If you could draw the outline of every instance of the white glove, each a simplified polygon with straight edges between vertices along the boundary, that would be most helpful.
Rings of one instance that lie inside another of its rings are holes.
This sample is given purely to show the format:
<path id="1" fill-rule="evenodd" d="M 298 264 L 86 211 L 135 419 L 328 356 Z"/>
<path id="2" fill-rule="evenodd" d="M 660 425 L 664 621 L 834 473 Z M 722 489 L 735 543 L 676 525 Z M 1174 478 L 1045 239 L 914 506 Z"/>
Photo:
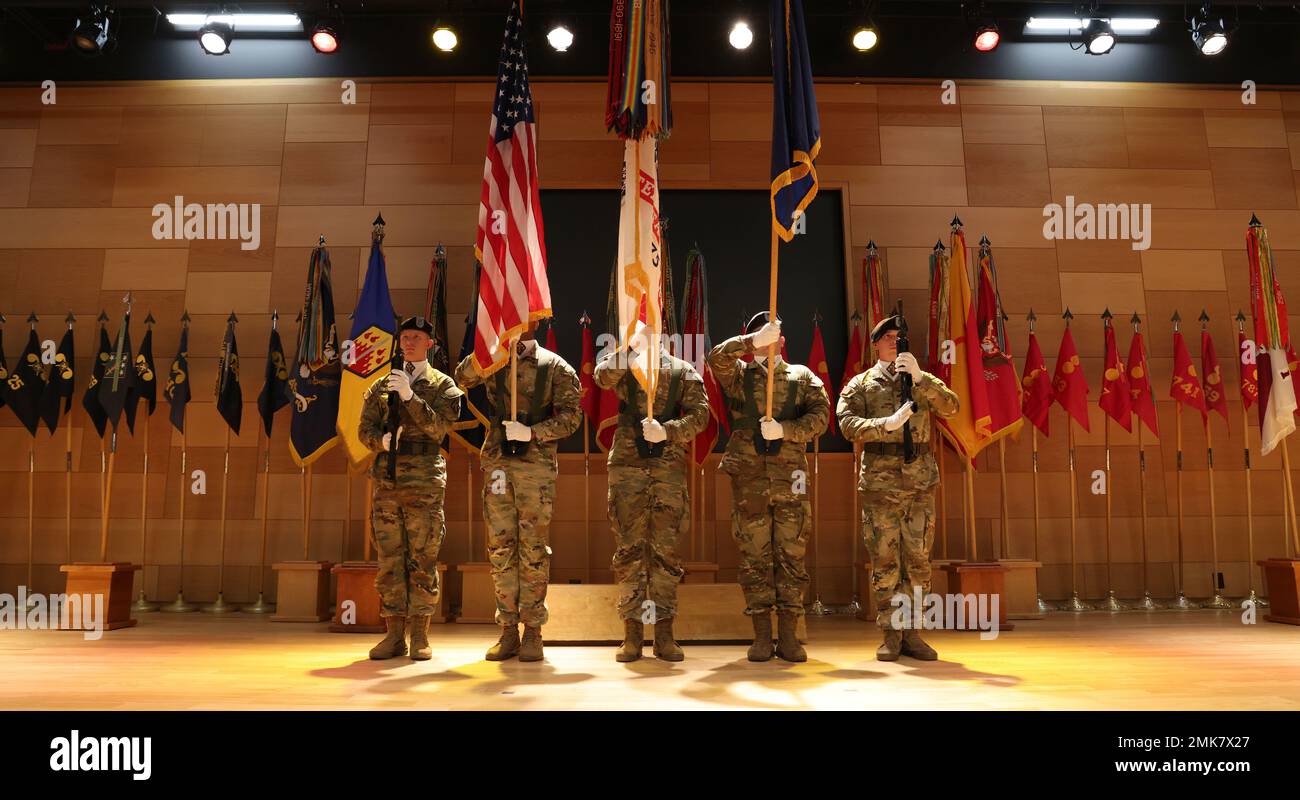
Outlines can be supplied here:
<path id="1" fill-rule="evenodd" d="M 784 438 L 783 427 L 781 423 L 769 418 L 762 418 L 760 421 L 760 429 L 762 437 L 766 440 L 778 440 Z"/>
<path id="2" fill-rule="evenodd" d="M 914 412 L 913 407 L 915 403 L 909 402 L 904 405 L 887 418 L 884 427 L 886 431 L 891 432 L 898 430 L 910 419 Z"/>
<path id="3" fill-rule="evenodd" d="M 506 438 L 511 441 L 525 442 L 531 440 L 532 436 L 531 427 L 522 423 L 515 421 L 508 420 L 504 422 Z"/>
<path id="4" fill-rule="evenodd" d="M 411 384 L 411 378 L 402 370 L 391 370 L 387 380 L 387 387 L 389 392 L 397 392 L 403 402 L 407 402 L 411 400 L 414 394 Z"/>
<path id="5" fill-rule="evenodd" d="M 382 449 L 386 452 L 391 451 L 391 441 L 392 435 L 389 431 L 383 434 L 382 441 Z M 400 442 L 400 437 L 404 426 L 399 426 L 397 432 L 398 441 Z"/>
<path id="6" fill-rule="evenodd" d="M 915 381 L 921 379 L 921 370 L 915 357 L 911 352 L 898 353 L 894 362 L 895 372 L 907 372 Z"/>
<path id="7" fill-rule="evenodd" d="M 766 323 L 756 332 L 752 336 L 751 342 L 755 350 L 764 349 L 778 341 L 781 335 L 781 323 L 778 321 Z"/>
<path id="8" fill-rule="evenodd" d="M 642 422 L 642 429 L 643 437 L 647 442 L 656 443 L 666 441 L 667 437 L 666 430 L 662 424 L 656 420 L 652 419 L 644 419 Z"/>

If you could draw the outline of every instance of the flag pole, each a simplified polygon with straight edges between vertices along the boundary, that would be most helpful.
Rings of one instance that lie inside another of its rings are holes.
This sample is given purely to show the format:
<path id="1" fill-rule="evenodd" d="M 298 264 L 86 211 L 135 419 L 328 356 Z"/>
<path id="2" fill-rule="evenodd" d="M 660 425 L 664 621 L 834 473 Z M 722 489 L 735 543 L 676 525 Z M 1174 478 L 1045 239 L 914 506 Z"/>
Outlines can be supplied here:
<path id="1" fill-rule="evenodd" d="M 1253 543 L 1254 534 L 1253 521 L 1252 470 L 1250 455 L 1250 430 L 1247 405 L 1243 394 L 1241 406 L 1243 435 L 1243 459 L 1245 475 L 1248 559 L 1247 564 L 1248 592 L 1246 600 L 1257 607 L 1267 607 L 1268 603 L 1257 596 L 1253 581 L 1256 568 Z M 1246 317 L 1240 308 L 1235 318 L 1239 334 L 1244 340 L 1244 325 Z M 1239 369 L 1244 373 L 1246 366 L 1239 361 Z M 1237 358 L 1241 358 L 1240 352 Z"/>
<path id="2" fill-rule="evenodd" d="M 939 480 L 938 488 L 939 510 L 938 529 L 940 540 L 940 559 L 947 559 L 946 495 L 944 477 L 944 445 L 939 428 L 936 423 L 932 425 L 931 440 L 936 443 L 936 457 Z"/>
<path id="3" fill-rule="evenodd" d="M 1153 599 L 1150 592 L 1149 574 L 1147 497 L 1146 462 L 1142 430 L 1144 421 L 1139 417 L 1135 422 L 1137 433 L 1139 476 L 1140 511 L 1141 523 L 1142 577 L 1143 597 L 1130 607 L 1134 610 L 1151 611 L 1160 609 L 1164 606 Z M 1135 311 L 1130 320 L 1134 336 L 1140 335 L 1141 319 Z"/>
<path id="4" fill-rule="evenodd" d="M 1175 402 L 1176 436 L 1176 484 L 1177 524 L 1177 562 L 1175 575 L 1176 585 L 1176 597 L 1169 607 L 1186 611 L 1195 607 L 1187 598 L 1185 594 L 1184 571 L 1184 519 L 1183 496 L 1183 461 L 1182 402 Z M 1179 332 L 1181 317 L 1176 310 L 1172 317 L 1174 334 Z"/>
<path id="5" fill-rule="evenodd" d="M 1077 590 L 1077 528 L 1078 506 L 1074 435 L 1073 430 L 1073 416 L 1067 411 L 1066 417 L 1067 431 L 1068 472 L 1070 479 L 1070 576 L 1071 598 L 1061 605 L 1061 610 L 1076 613 L 1092 611 L 1094 607 L 1080 599 Z M 1063 314 L 1067 330 L 1069 329 L 1073 316 L 1068 307 Z"/>
<path id="6" fill-rule="evenodd" d="M 814 556 L 813 582 L 814 586 L 814 601 L 808 612 L 815 615 L 827 615 L 831 612 L 822 601 L 820 593 L 821 566 L 820 549 L 821 542 L 820 527 L 820 436 L 813 438 L 813 518 L 812 541 Z"/>
<path id="7" fill-rule="evenodd" d="M 779 239 L 774 219 L 771 232 L 770 278 L 768 323 L 776 321 L 777 317 L 777 304 Z M 778 341 L 774 340 L 767 346 L 767 369 L 765 418 L 772 420 L 775 364 Z"/>
<path id="8" fill-rule="evenodd" d="M 27 503 L 28 507 L 26 582 L 29 592 L 32 588 L 34 539 L 34 487 L 35 465 L 35 433 L 32 433 L 29 445 L 29 461 Z M 28 319 L 32 331 L 34 332 L 38 319 L 33 311 Z M 0 353 L 0 359 L 4 355 Z"/>
<path id="9" fill-rule="evenodd" d="M 197 611 L 197 607 L 186 601 L 183 594 L 184 571 L 185 517 L 186 496 L 189 492 L 187 464 L 187 438 L 184 429 L 184 414 L 182 413 L 180 476 L 180 492 L 178 518 L 179 540 L 178 565 L 178 591 L 176 599 L 170 604 L 160 609 L 165 612 L 180 613 Z M 183 330 L 188 329 L 190 319 L 187 310 L 181 317 Z"/>
<path id="10" fill-rule="evenodd" d="M 1113 575 L 1114 566 L 1113 555 L 1113 510 L 1111 470 L 1110 428 L 1111 416 L 1106 412 L 1103 416 L 1104 450 L 1105 510 L 1105 543 L 1107 586 L 1107 595 L 1099 609 L 1114 613 L 1127 610 L 1127 605 L 1119 601 L 1116 596 Z M 1112 315 L 1107 306 L 1102 315 L 1104 328 L 1110 331 L 1112 324 Z"/>
<path id="11" fill-rule="evenodd" d="M 467 515 L 466 519 L 467 523 L 467 534 L 468 538 L 467 559 L 473 561 L 474 557 L 473 536 L 473 485 L 474 485 L 471 459 L 467 458 Z"/>
<path id="12" fill-rule="evenodd" d="M 1040 513 L 1039 490 L 1039 461 L 1037 427 L 1031 423 L 1031 468 L 1033 511 L 1033 557 L 1035 561 L 1040 563 Z M 1036 599 L 1037 612 L 1044 615 L 1055 608 L 1042 599 L 1040 583 Z M 1031 307 L 1027 316 L 1028 332 L 1033 335 L 1036 317 Z"/>
<path id="13" fill-rule="evenodd" d="M 303 561 L 310 560 L 309 553 L 311 506 L 312 466 L 309 464 L 302 469 L 303 519 Z"/>
<path id="14" fill-rule="evenodd" d="M 137 601 L 132 606 L 133 611 L 145 613 L 157 611 L 158 606 L 148 601 L 145 589 L 145 566 L 147 562 L 147 515 L 148 493 L 150 416 L 146 414 L 144 420 L 142 481 L 140 522 L 141 526 L 141 585 Z M 152 320 L 152 316 L 148 316 L 147 323 Z"/>
<path id="15" fill-rule="evenodd" d="M 584 537 L 584 576 L 587 583 L 591 583 L 591 553 L 590 549 L 591 539 L 590 504 L 590 444 L 589 421 L 584 413 L 583 418 L 583 462 L 584 466 L 583 481 L 583 494 L 584 498 L 583 513 Z"/>
<path id="16" fill-rule="evenodd" d="M 1006 458 L 1005 437 L 998 439 L 1000 460 L 999 462 L 1000 476 L 1001 506 L 1001 546 L 1002 558 L 1010 558 L 1009 519 L 1009 511 L 1006 475 Z"/>
<path id="17" fill-rule="evenodd" d="M 850 474 L 851 518 L 850 525 L 852 554 L 851 559 L 851 600 L 847 611 L 855 616 L 863 610 L 859 597 L 859 573 L 857 560 L 859 545 L 859 539 L 862 534 L 862 524 L 857 485 L 860 468 L 861 454 L 861 443 L 854 442 L 852 446 L 852 457 Z"/>
<path id="18" fill-rule="evenodd" d="M 352 506 L 353 472 L 349 461 L 345 465 L 345 515 L 341 535 L 340 564 L 347 561 L 348 546 L 352 517 Z M 446 460 L 450 463 L 450 448 Z"/>
<path id="19" fill-rule="evenodd" d="M 72 502 L 71 498 L 72 480 L 73 424 L 73 417 L 70 404 L 65 414 L 66 430 L 65 461 L 65 516 L 67 563 L 72 563 Z M 75 318 L 70 310 L 65 320 L 69 330 L 72 331 Z M 75 368 L 72 364 L 68 366 Z"/>
<path id="20" fill-rule="evenodd" d="M 218 592 L 215 602 L 203 608 L 204 612 L 221 614 L 236 612 L 240 608 L 224 601 L 224 563 L 226 550 L 228 485 L 231 429 L 227 424 L 226 428 L 224 452 L 221 509 L 219 524 L 219 539 Z"/>
<path id="21" fill-rule="evenodd" d="M 258 594 L 257 601 L 252 605 L 244 607 L 245 613 L 260 614 L 272 613 L 275 609 L 274 605 L 266 603 L 264 595 L 265 585 L 265 569 L 268 538 L 269 489 L 271 456 L 271 440 L 268 434 L 266 438 L 266 447 L 264 458 L 263 489 L 261 507 L 261 537 L 258 576 Z M 273 315 L 273 329 L 275 325 L 275 316 Z"/>
<path id="22" fill-rule="evenodd" d="M 1212 560 L 1212 595 L 1201 607 L 1216 609 L 1230 609 L 1235 607 L 1222 596 L 1223 583 L 1219 565 L 1219 553 L 1217 533 L 1217 517 L 1212 436 L 1212 426 L 1208 406 L 1208 398 L 1206 398 L 1207 410 L 1205 421 L 1211 532 Z M 1207 330 L 1209 318 L 1207 312 L 1203 309 L 1199 319 L 1203 333 Z M 1203 375 L 1202 379 L 1207 379 L 1209 375 Z"/>

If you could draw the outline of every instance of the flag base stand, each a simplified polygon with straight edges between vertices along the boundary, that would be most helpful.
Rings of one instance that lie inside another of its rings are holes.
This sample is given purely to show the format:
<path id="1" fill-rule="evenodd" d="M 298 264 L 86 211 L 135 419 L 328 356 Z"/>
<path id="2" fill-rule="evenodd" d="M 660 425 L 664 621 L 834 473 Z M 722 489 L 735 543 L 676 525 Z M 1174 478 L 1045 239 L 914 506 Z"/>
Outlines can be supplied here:
<path id="1" fill-rule="evenodd" d="M 1109 613 L 1121 613 L 1128 610 L 1129 606 L 1119 600 L 1116 596 L 1114 591 L 1110 590 L 1104 600 L 1097 605 L 1097 610 Z"/>
<path id="2" fill-rule="evenodd" d="M 61 565 L 59 570 L 66 574 L 66 595 L 103 595 L 103 630 L 112 630 L 134 626 L 138 623 L 132 616 L 131 599 L 135 572 L 142 567 L 126 562 L 101 563 L 83 562 Z"/>
<path id="3" fill-rule="evenodd" d="M 1164 605 L 1152 598 L 1149 592 L 1144 592 L 1143 597 L 1132 604 L 1128 609 L 1132 611 L 1155 611 L 1163 609 Z"/>
<path id="4" fill-rule="evenodd" d="M 328 630 L 337 633 L 379 633 L 387 630 L 381 615 L 380 599 L 374 583 L 379 568 L 376 562 L 347 561 L 336 565 L 330 570 L 336 577 L 336 611 Z"/>
<path id="5" fill-rule="evenodd" d="M 1036 599 L 1036 605 L 1037 613 L 1042 617 L 1051 612 L 1058 610 L 1057 606 L 1044 600 L 1041 595 L 1041 593 L 1038 593 Z"/>
<path id="6" fill-rule="evenodd" d="M 1256 561 L 1264 575 L 1265 586 L 1271 603 L 1271 613 L 1264 616 L 1265 621 L 1296 625 L 1300 625 L 1300 559 L 1273 558 Z"/>
<path id="7" fill-rule="evenodd" d="M 998 564 L 1006 569 L 1004 599 L 1007 604 L 1007 617 L 1014 620 L 1041 619 L 1045 616 L 1046 610 L 1040 607 L 1041 599 L 1038 593 L 1038 572 L 1042 562 L 1028 559 L 1008 559 L 998 559 Z"/>
<path id="8" fill-rule="evenodd" d="M 270 620 L 277 622 L 320 622 L 329 619 L 330 561 L 285 561 L 271 566 L 277 574 L 277 610 Z"/>
<path id="9" fill-rule="evenodd" d="M 199 611 L 198 607 L 186 601 L 183 595 L 183 591 L 179 591 L 176 599 L 171 603 L 161 608 L 160 611 L 166 613 L 187 613 Z"/>
<path id="10" fill-rule="evenodd" d="M 545 627 L 546 645 L 564 645 L 619 644 L 624 638 L 624 625 L 617 612 L 621 587 L 616 584 L 555 584 L 548 588 L 547 603 L 550 619 Z M 677 611 L 673 623 L 675 640 L 681 643 L 750 644 L 753 639 L 753 624 L 745 614 L 746 602 L 740 586 L 734 583 L 681 583 L 677 589 Z M 801 641 L 807 641 L 805 618 L 800 614 L 796 634 Z M 646 624 L 645 641 L 653 641 L 653 626 Z"/>
<path id="11" fill-rule="evenodd" d="M 872 567 L 870 561 L 858 562 L 855 568 L 858 573 L 858 585 L 866 599 L 866 604 L 859 603 L 856 597 L 848 610 L 855 618 L 873 623 L 876 621 L 877 611 L 875 601 L 875 593 L 872 587 Z"/>
<path id="12" fill-rule="evenodd" d="M 823 603 L 819 595 L 817 595 L 813 603 L 806 608 L 806 614 L 816 616 L 824 616 L 831 615 L 835 612 Z"/>
<path id="13" fill-rule="evenodd" d="M 685 572 L 681 582 L 694 584 L 709 583 L 717 583 L 717 575 L 719 567 L 716 563 L 698 562 L 688 562 L 683 565 Z"/>
<path id="14" fill-rule="evenodd" d="M 264 593 L 259 591 L 257 600 L 254 604 L 243 607 L 242 612 L 252 614 L 274 614 L 277 605 L 265 602 Z"/>
<path id="15" fill-rule="evenodd" d="M 139 613 L 151 613 L 159 611 L 159 605 L 149 602 L 143 589 L 138 592 L 138 597 L 131 607 L 131 611 Z"/>
<path id="16" fill-rule="evenodd" d="M 947 594 L 968 594 L 994 596 L 998 596 L 998 629 L 1002 631 L 1014 630 L 1014 625 L 1007 622 L 1009 611 L 1006 590 L 1006 579 L 1008 568 L 997 562 L 952 562 L 944 565 L 943 570 L 947 575 Z M 980 630 L 978 619 L 973 620 L 967 619 L 959 630 Z"/>
<path id="17" fill-rule="evenodd" d="M 1097 610 L 1094 606 L 1081 600 L 1076 593 L 1071 594 L 1070 598 L 1062 602 L 1059 607 L 1059 611 L 1074 613 L 1083 613 Z"/>
<path id="18" fill-rule="evenodd" d="M 1167 605 L 1167 608 L 1183 611 L 1189 611 L 1197 608 L 1199 605 L 1189 600 L 1183 592 L 1179 592 L 1178 596 Z"/>
<path id="19" fill-rule="evenodd" d="M 1226 599 L 1217 591 L 1213 596 L 1202 605 L 1202 608 L 1221 610 L 1232 610 L 1237 607 L 1230 601 Z"/>
<path id="20" fill-rule="evenodd" d="M 202 613 L 222 615 L 226 614 L 237 613 L 241 611 L 239 606 L 229 603 L 224 600 L 224 593 L 219 591 L 215 601 L 212 603 L 201 608 Z"/>
<path id="21" fill-rule="evenodd" d="M 1242 599 L 1243 603 L 1248 602 L 1252 603 L 1257 608 L 1267 608 L 1271 606 L 1267 598 L 1259 597 L 1253 589 L 1252 589 L 1247 597 Z"/>
<path id="22" fill-rule="evenodd" d="M 491 565 L 486 562 L 466 562 L 456 567 L 461 583 L 461 603 L 460 612 L 453 621 L 459 623 L 482 624 L 495 624 L 496 603 L 495 592 L 491 576 Z M 547 642 L 551 639 L 549 624 L 547 630 Z M 548 588 L 548 601 L 551 591 L 556 587 L 552 586 Z"/>

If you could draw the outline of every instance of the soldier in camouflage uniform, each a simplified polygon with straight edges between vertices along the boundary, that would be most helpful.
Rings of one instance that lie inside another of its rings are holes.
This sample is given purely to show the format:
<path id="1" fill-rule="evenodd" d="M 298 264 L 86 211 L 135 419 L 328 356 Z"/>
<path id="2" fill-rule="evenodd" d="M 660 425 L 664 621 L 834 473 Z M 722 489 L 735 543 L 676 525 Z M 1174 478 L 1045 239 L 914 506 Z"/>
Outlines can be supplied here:
<path id="1" fill-rule="evenodd" d="M 938 377 L 921 370 L 912 353 L 897 353 L 898 319 L 894 315 L 881 321 L 870 334 L 877 349 L 878 363 L 849 381 L 841 391 L 836 415 L 845 438 L 864 445 L 858 484 L 865 547 L 872 559 L 872 581 L 877 610 L 877 624 L 882 628 L 884 641 L 877 651 L 878 660 L 893 661 L 901 654 L 922 660 L 936 660 L 937 654 L 913 629 L 899 630 L 892 626 L 891 617 L 895 607 L 891 600 L 897 592 L 911 597 L 918 586 L 924 594 L 930 592 L 930 555 L 935 529 L 934 487 L 938 484 L 938 469 L 930 441 L 932 429 L 931 412 L 945 419 L 958 413 L 959 399 Z M 903 455 L 903 425 L 909 421 L 917 458 L 906 464 Z M 913 381 L 913 403 L 902 405 L 899 372 L 911 374 Z"/>
<path id="2" fill-rule="evenodd" d="M 606 354 L 595 366 L 593 379 L 600 388 L 615 391 L 620 401 L 620 416 L 608 457 L 608 510 L 616 545 L 611 567 L 621 588 L 618 611 L 624 621 L 625 639 L 615 658 L 628 663 L 641 657 L 645 621 L 655 625 L 653 653 L 662 660 L 681 661 L 685 656 L 673 637 L 672 625 L 676 610 L 676 589 L 684 571 L 676 550 L 680 534 L 689 529 L 687 475 L 689 452 L 693 440 L 709 422 L 708 402 L 702 378 L 691 364 L 662 351 L 658 367 L 653 419 L 646 419 L 646 393 L 628 367 L 628 352 Z M 633 340 L 644 347 L 640 336 Z M 645 352 L 638 356 L 644 364 Z"/>
<path id="3" fill-rule="evenodd" d="M 495 621 L 503 628 L 499 641 L 486 653 L 487 660 L 500 661 L 518 655 L 521 661 L 540 661 L 543 657 L 542 626 L 549 620 L 545 603 L 551 554 L 549 531 L 558 467 L 556 449 L 558 441 L 571 435 L 581 425 L 580 386 L 576 371 L 558 355 L 538 345 L 530 331 L 517 345 L 516 402 L 522 422 L 508 419 L 510 406 L 509 367 L 500 368 L 487 381 L 491 422 L 481 453 L 481 465 L 486 474 L 482 498 L 489 556 L 497 606 Z M 457 382 L 465 391 L 485 381 L 472 354 L 460 362 L 454 374 Z M 521 620 L 526 628 L 521 645 L 518 627 Z"/>
<path id="4" fill-rule="evenodd" d="M 422 317 L 410 317 L 401 323 L 398 340 L 406 367 L 376 381 L 366 390 L 359 428 L 359 440 L 377 454 L 370 471 L 373 482 L 372 525 L 378 560 L 376 583 L 388 635 L 369 652 L 372 659 L 386 659 L 407 653 L 405 633 L 409 627 L 411 659 L 426 660 L 432 656 L 427 637 L 430 616 L 437 610 L 439 594 L 437 556 L 446 531 L 443 507 L 447 471 L 439 446 L 459 416 L 462 393 L 449 377 L 431 366 L 426 359 L 433 342 L 431 324 Z M 388 477 L 392 433 L 389 424 L 389 397 L 394 392 L 398 397 L 397 461 L 395 482 Z"/>
<path id="5" fill-rule="evenodd" d="M 775 609 L 778 616 L 778 656 L 786 661 L 803 662 L 808 658 L 796 635 L 798 619 L 803 613 L 803 594 L 810 580 L 805 565 L 806 542 L 811 526 L 811 507 L 806 490 L 808 475 L 806 444 L 826 431 L 829 418 L 829 401 L 821 380 L 808 367 L 787 363 L 778 355 L 784 343 L 779 320 L 771 324 L 765 311 L 750 319 L 745 334 L 728 339 L 711 350 L 708 361 L 730 406 L 731 434 L 720 468 L 732 477 L 732 533 L 740 553 L 739 582 L 744 590 L 755 639 L 747 654 L 750 661 L 768 661 L 774 655 L 770 613 Z M 778 354 L 774 362 L 773 405 L 774 420 L 765 417 L 768 345 L 775 343 Z M 770 455 L 759 453 L 770 447 L 780 448 Z M 748 353 L 755 357 L 747 364 L 740 358 Z"/>

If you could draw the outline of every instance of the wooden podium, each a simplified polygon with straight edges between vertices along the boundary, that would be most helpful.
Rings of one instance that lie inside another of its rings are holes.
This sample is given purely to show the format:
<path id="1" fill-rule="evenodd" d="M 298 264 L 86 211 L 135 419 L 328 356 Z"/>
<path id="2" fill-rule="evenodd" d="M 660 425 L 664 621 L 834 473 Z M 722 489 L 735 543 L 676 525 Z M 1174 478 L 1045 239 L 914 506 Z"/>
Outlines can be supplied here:
<path id="1" fill-rule="evenodd" d="M 131 615 L 132 591 L 135 571 L 142 567 L 126 562 L 103 563 L 99 562 L 76 562 L 60 566 L 60 571 L 66 574 L 65 595 L 102 595 L 104 610 L 103 630 L 111 630 L 133 626 L 138 623 Z M 80 621 L 84 624 L 78 629 L 86 630 L 84 612 Z"/>
<path id="2" fill-rule="evenodd" d="M 272 568 L 277 574 L 277 610 L 270 620 L 277 622 L 320 622 L 329 619 L 329 598 L 331 561 L 290 561 L 273 564 Z"/>
<path id="3" fill-rule="evenodd" d="M 456 569 L 461 577 L 461 611 L 454 621 L 461 623 L 495 624 L 496 604 L 495 593 L 491 576 L 491 565 L 486 562 L 469 562 L 458 565 Z"/>
<path id="4" fill-rule="evenodd" d="M 953 594 L 998 595 L 998 630 L 1014 630 L 1014 625 L 1008 623 L 1008 605 L 1005 585 L 1008 568 L 997 562 L 963 562 L 945 563 L 944 568 L 948 575 L 948 593 Z M 977 621 L 965 620 L 965 625 L 960 630 L 978 630 Z M 950 622 L 945 619 L 945 626 Z"/>
<path id="5" fill-rule="evenodd" d="M 1273 558 L 1256 561 L 1264 575 L 1265 587 L 1270 606 L 1270 613 L 1264 615 L 1265 621 L 1296 625 L 1300 625 L 1300 559 Z"/>
<path id="6" fill-rule="evenodd" d="M 1002 600 L 1007 606 L 1007 618 L 1013 620 L 1041 619 L 1045 616 L 1038 608 L 1038 588 L 1037 577 L 1041 562 L 1027 559 L 1001 559 L 997 563 L 1006 568 L 1005 583 L 1005 593 Z"/>
<path id="7" fill-rule="evenodd" d="M 381 614 L 381 606 L 375 583 L 378 567 L 377 562 L 349 561 L 334 566 L 331 571 L 336 577 L 336 593 L 335 614 L 328 631 L 340 633 L 381 633 L 387 630 Z M 439 583 L 439 608 L 431 617 L 431 623 L 444 623 L 446 619 L 447 596 L 446 565 L 439 563 L 437 567 Z M 354 603 L 355 616 L 350 623 L 343 620 L 343 605 L 350 600 Z"/>

